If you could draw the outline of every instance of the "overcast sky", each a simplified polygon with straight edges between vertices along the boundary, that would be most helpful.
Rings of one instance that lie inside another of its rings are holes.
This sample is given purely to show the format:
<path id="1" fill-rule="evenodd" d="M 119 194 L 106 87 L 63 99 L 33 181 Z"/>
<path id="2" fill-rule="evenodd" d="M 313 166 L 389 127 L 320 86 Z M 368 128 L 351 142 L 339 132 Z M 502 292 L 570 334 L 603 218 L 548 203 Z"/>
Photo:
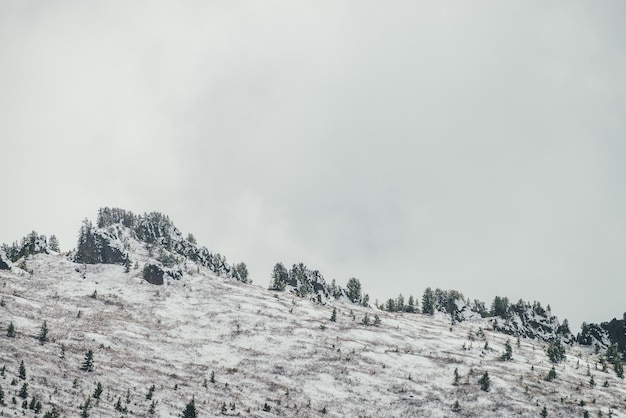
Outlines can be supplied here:
<path id="1" fill-rule="evenodd" d="M 236 262 L 246 261 L 256 284 L 267 286 L 273 264 L 302 262 L 344 285 L 350 276 L 359 278 L 372 300 L 412 294 L 420 297 L 425 287 L 453 288 L 490 304 L 495 295 L 542 301 L 577 328 L 583 320 L 595 322 L 621 317 L 626 308 L 626 81 L 626 3 L 619 1 L 587 2 L 503 1 L 370 2 L 361 0 L 296 2 L 139 2 L 25 1 L 0 3 L 0 119 L 1 163 L 0 242 L 13 242 L 32 230 L 59 236 L 63 251 L 73 248 L 82 218 L 94 219 L 100 206 L 122 207 L 139 213 L 157 211 L 167 214 L 184 233 L 192 232 L 200 243 Z"/>

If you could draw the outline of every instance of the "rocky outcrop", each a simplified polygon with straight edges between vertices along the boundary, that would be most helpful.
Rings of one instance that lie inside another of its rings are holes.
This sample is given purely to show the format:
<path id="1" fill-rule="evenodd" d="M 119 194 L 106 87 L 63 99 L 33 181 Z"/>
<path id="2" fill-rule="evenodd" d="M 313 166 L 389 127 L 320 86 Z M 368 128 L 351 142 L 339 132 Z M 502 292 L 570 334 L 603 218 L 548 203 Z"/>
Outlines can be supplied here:
<path id="1" fill-rule="evenodd" d="M 168 268 L 163 266 L 158 262 L 150 261 L 144 266 L 143 273 L 143 277 L 148 283 L 156 285 L 164 285 L 164 280 L 168 277 L 172 279 L 178 280 L 182 278 L 183 274 L 181 269 L 177 267 L 172 268 Z"/>

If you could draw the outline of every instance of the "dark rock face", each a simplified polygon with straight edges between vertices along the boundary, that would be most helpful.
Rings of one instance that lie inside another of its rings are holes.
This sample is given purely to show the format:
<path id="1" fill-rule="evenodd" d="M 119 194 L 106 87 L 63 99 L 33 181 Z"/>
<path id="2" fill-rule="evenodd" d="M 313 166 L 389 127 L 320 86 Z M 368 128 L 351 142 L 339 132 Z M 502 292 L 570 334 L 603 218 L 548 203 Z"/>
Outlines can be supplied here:
<path id="1" fill-rule="evenodd" d="M 182 270 L 176 267 L 172 268 L 166 268 L 158 264 L 153 262 L 149 262 L 144 266 L 143 273 L 143 278 L 148 282 L 155 285 L 164 285 L 164 278 L 167 277 L 177 280 L 181 279 L 183 275 Z"/>
<path id="2" fill-rule="evenodd" d="M 155 264 L 146 264 L 143 270 L 143 278 L 149 283 L 156 285 L 163 285 L 164 283 L 163 276 L 164 278 L 164 273 L 163 269 L 159 266 Z"/>
<path id="3" fill-rule="evenodd" d="M 11 263 L 10 261 L 4 252 L 5 251 L 0 250 L 0 270 L 11 270 Z"/>

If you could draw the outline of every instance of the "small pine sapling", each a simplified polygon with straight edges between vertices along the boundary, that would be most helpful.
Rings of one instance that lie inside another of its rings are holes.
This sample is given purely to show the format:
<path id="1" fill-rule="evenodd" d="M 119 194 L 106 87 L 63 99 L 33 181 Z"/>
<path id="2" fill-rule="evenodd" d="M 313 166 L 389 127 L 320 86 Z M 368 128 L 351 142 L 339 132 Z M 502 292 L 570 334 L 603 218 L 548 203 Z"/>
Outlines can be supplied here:
<path id="1" fill-rule="evenodd" d="M 542 418 L 546 418 L 548 415 L 547 408 L 544 406 L 540 414 L 540 415 Z"/>
<path id="2" fill-rule="evenodd" d="M 24 362 L 25 361 L 21 360 L 19 368 L 18 375 L 21 380 L 25 380 L 26 378 L 26 371 L 25 367 Z"/>
<path id="3" fill-rule="evenodd" d="M 505 344 L 505 351 L 502 355 L 500 359 L 504 361 L 508 361 L 512 360 L 512 348 L 510 343 L 508 339 Z"/>
<path id="4" fill-rule="evenodd" d="M 85 356 L 85 359 L 81 366 L 81 370 L 89 372 L 92 372 L 94 368 L 93 359 L 94 354 L 92 350 L 88 350 L 88 351 Z"/>
<path id="5" fill-rule="evenodd" d="M 44 345 L 47 341 L 48 343 L 48 332 L 47 321 L 44 321 L 39 334 L 38 339 L 41 345 Z"/>
<path id="6" fill-rule="evenodd" d="M 455 413 L 460 412 L 460 406 L 458 400 L 456 400 L 453 405 L 452 407 L 452 411 L 455 412 Z"/>
<path id="7" fill-rule="evenodd" d="M 99 382 L 98 381 L 96 387 L 94 390 L 93 395 L 92 395 L 94 399 L 99 399 L 103 391 L 103 387 L 101 383 Z"/>
<path id="8" fill-rule="evenodd" d="M 14 325 L 11 321 L 7 329 L 7 337 L 11 338 L 15 338 L 16 334 L 16 330 Z"/>
<path id="9" fill-rule="evenodd" d="M 149 389 L 147 394 L 146 395 L 146 400 L 152 400 L 155 389 L 155 385 L 153 384 L 152 384 Z"/>
<path id="10" fill-rule="evenodd" d="M 336 322 L 337 318 L 337 309 L 335 308 L 334 307 L 331 315 L 330 319 L 331 320 L 329 321 Z"/>
<path id="11" fill-rule="evenodd" d="M 18 396 L 24 399 L 26 399 L 28 396 L 28 383 L 24 383 L 19 392 Z"/>
<path id="12" fill-rule="evenodd" d="M 490 389 L 490 379 L 488 373 L 489 372 L 485 372 L 479 380 L 479 382 L 481 386 L 481 390 L 488 392 Z"/>
<path id="13" fill-rule="evenodd" d="M 186 406 L 183 412 L 182 418 L 196 418 L 197 414 L 197 412 L 195 406 L 195 397 L 192 397 L 192 398 Z"/>
<path id="14" fill-rule="evenodd" d="M 459 375 L 458 368 L 455 368 L 454 372 L 454 376 L 453 385 L 456 386 L 459 384 L 460 377 Z"/>
<path id="15" fill-rule="evenodd" d="M 547 381 L 551 381 L 555 379 L 557 375 L 554 367 L 553 365 L 551 369 L 548 373 L 548 374 L 545 379 Z"/>

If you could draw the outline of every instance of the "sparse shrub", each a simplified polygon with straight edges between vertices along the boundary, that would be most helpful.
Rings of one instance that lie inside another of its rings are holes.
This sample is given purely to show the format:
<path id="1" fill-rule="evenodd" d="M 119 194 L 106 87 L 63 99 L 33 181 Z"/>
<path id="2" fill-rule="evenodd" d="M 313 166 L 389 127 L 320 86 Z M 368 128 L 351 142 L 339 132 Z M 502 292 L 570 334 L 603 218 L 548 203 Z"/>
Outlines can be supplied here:
<path id="1" fill-rule="evenodd" d="M 489 372 L 485 372 L 479 380 L 479 382 L 481 386 L 481 390 L 488 392 L 490 389 L 490 379 L 488 373 Z"/>
<path id="2" fill-rule="evenodd" d="M 11 321 L 7 329 L 7 337 L 11 338 L 15 338 L 16 334 L 16 330 L 14 325 Z"/>
<path id="3" fill-rule="evenodd" d="M 369 313 L 365 313 L 365 314 L 362 320 L 362 324 L 367 326 L 370 325 L 370 320 L 368 314 Z"/>
<path id="4" fill-rule="evenodd" d="M 225 415 L 227 412 L 227 407 L 225 402 L 223 401 L 221 405 L 221 414 Z"/>
<path id="5" fill-rule="evenodd" d="M 43 416 L 43 418 L 60 418 L 60 412 L 56 407 L 52 407 L 52 409 L 48 410 Z"/>
<path id="6" fill-rule="evenodd" d="M 460 412 L 460 406 L 458 400 L 456 400 L 453 405 L 452 407 L 452 411 L 455 412 L 455 413 Z"/>

